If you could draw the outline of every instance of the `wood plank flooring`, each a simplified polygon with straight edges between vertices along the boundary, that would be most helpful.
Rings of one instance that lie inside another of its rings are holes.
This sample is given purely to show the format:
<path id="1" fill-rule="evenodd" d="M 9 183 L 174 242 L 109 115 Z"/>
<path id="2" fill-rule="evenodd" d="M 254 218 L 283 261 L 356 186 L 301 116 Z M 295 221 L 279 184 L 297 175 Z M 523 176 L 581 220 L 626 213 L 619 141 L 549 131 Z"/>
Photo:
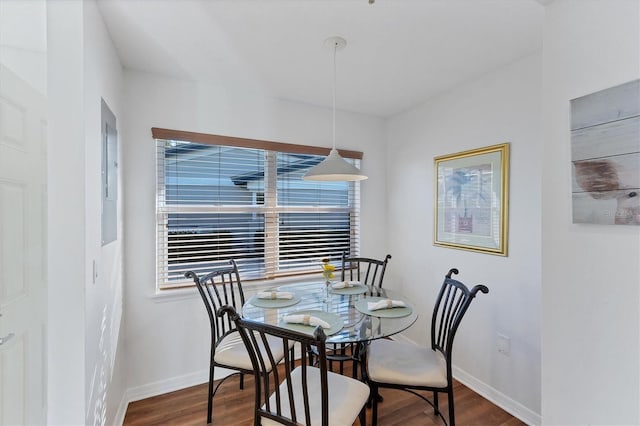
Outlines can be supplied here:
<path id="1" fill-rule="evenodd" d="M 129 404 L 123 424 L 127 426 L 150 425 L 206 425 L 207 393 L 207 383 L 146 399 Z M 378 407 L 379 426 L 436 425 L 443 425 L 441 419 L 433 414 L 433 410 L 427 403 L 408 393 L 396 390 L 384 389 L 380 391 L 385 400 Z M 253 377 L 245 377 L 245 390 L 239 390 L 239 378 L 235 376 L 230 378 L 223 383 L 214 398 L 214 416 L 213 425 L 236 426 L 247 426 L 253 423 Z M 456 381 L 454 389 L 456 420 L 456 425 L 491 426 L 519 426 L 525 424 Z M 447 414 L 446 396 L 441 394 L 440 400 L 441 410 Z M 371 410 L 367 409 L 367 424 L 371 425 Z M 357 419 L 354 425 L 360 425 Z"/>

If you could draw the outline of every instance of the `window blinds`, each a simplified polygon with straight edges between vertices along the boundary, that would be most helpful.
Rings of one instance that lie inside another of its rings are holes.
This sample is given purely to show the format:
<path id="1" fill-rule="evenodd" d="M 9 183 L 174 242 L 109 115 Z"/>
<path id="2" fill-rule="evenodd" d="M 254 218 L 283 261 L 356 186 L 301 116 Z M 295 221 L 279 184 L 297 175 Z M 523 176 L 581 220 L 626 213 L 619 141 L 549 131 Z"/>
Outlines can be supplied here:
<path id="1" fill-rule="evenodd" d="M 261 279 L 320 271 L 320 257 L 330 257 L 337 266 L 343 250 L 355 255 L 359 245 L 359 182 L 326 182 L 306 181 L 301 178 L 307 170 L 320 162 L 324 156 L 301 153 L 232 146 L 204 144 L 177 140 L 156 139 L 157 173 L 157 251 L 158 285 L 160 289 L 189 284 L 183 274 L 190 270 L 202 275 L 231 257 L 237 261 L 242 279 Z M 359 166 L 359 160 L 354 158 L 354 165 Z"/>

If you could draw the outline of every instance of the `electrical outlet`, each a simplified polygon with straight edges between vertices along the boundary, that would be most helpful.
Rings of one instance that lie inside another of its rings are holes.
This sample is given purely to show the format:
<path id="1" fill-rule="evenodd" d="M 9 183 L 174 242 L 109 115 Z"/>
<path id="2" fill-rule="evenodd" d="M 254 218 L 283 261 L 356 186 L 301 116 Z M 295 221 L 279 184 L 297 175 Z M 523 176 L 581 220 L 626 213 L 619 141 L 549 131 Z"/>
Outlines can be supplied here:
<path id="1" fill-rule="evenodd" d="M 498 352 L 506 356 L 510 356 L 510 338 L 507 336 L 498 333 L 497 338 L 497 348 Z"/>

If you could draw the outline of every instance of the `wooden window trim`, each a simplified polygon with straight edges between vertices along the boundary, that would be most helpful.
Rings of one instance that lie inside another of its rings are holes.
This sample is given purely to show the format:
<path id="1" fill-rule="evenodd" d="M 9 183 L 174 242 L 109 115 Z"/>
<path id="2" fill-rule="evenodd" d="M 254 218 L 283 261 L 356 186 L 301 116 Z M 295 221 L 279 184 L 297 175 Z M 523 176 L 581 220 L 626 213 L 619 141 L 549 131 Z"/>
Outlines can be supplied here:
<path id="1" fill-rule="evenodd" d="M 153 127 L 151 130 L 153 139 L 173 140 L 199 143 L 204 144 L 219 145 L 268 150 L 282 152 L 325 156 L 329 154 L 330 148 L 303 145 L 243 138 L 202 133 Z M 357 151 L 338 149 L 340 155 L 345 158 L 357 159 L 361 160 L 363 156 L 363 152 Z"/>

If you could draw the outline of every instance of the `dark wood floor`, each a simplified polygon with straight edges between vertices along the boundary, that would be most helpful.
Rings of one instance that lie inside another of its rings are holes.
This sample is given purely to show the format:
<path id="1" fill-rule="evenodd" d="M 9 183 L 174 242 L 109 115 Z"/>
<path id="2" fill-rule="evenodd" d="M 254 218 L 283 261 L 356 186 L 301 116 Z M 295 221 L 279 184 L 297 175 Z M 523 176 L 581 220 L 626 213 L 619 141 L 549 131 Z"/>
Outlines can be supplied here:
<path id="1" fill-rule="evenodd" d="M 207 393 L 207 383 L 174 392 L 130 403 L 123 424 L 128 426 L 143 425 L 206 425 Z M 379 426 L 435 425 L 442 426 L 442 421 L 433 414 L 433 409 L 422 400 L 406 392 L 385 389 L 380 391 L 385 400 L 379 405 Z M 223 383 L 214 398 L 214 416 L 213 425 L 237 426 L 251 425 L 253 420 L 253 379 L 249 377 L 245 378 L 245 390 L 239 390 L 239 380 L 237 376 L 230 378 Z M 456 381 L 454 390 L 456 417 L 456 425 L 513 426 L 525 424 Z M 439 398 L 442 412 L 447 413 L 446 395 Z M 367 409 L 367 424 L 371 424 L 371 410 Z M 354 425 L 360 425 L 357 419 Z"/>

